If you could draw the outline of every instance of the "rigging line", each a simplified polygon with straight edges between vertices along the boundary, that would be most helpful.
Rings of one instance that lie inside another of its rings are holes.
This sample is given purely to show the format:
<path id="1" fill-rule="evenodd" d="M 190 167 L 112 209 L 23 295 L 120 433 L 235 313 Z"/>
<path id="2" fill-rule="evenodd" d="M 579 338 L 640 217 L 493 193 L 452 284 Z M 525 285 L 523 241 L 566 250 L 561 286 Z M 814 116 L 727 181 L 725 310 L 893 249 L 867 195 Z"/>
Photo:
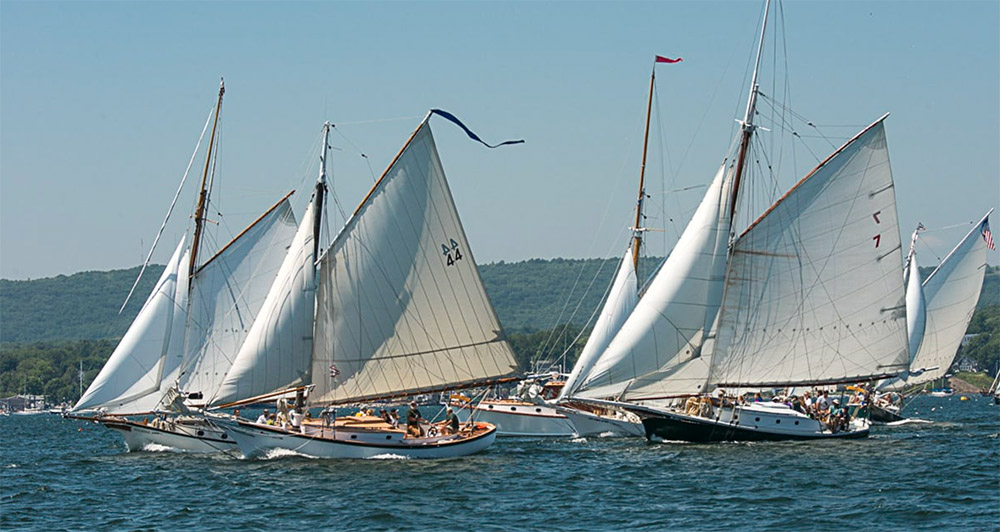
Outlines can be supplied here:
<path id="1" fill-rule="evenodd" d="M 424 115 L 417 115 L 413 116 L 409 116 L 380 119 L 376 119 L 361 121 L 339 122 L 335 125 L 362 125 L 378 123 L 382 123 L 400 121 L 409 121 L 423 118 Z"/>
<path id="2" fill-rule="evenodd" d="M 156 235 L 138 276 L 119 310 L 118 314 L 120 315 L 129 301 L 139 283 L 142 276 L 148 265 L 152 255 L 162 234 L 176 204 L 180 194 L 199 149 L 212 118 L 212 114 L 215 108 L 213 104 L 207 119 L 197 143 L 182 177 L 181 182 L 171 202 L 166 215 L 159 230 Z"/>
<path id="3" fill-rule="evenodd" d="M 339 129 L 336 124 L 331 123 L 331 128 L 335 131 L 366 161 L 368 167 L 374 183 L 377 182 L 378 178 L 371 165 L 370 158 Z"/>

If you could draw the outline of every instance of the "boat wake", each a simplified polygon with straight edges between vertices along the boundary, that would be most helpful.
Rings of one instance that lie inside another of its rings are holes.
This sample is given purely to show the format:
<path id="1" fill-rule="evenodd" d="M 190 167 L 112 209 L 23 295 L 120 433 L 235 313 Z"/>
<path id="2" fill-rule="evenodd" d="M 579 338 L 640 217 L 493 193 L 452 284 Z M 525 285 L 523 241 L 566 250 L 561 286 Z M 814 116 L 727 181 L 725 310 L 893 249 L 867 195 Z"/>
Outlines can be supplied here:
<path id="1" fill-rule="evenodd" d="M 588 441 L 586 437 L 575 437 L 570 440 L 571 443 L 585 443 Z"/>
<path id="2" fill-rule="evenodd" d="M 145 452 L 172 452 L 170 453 L 184 452 L 173 447 L 155 443 L 148 443 L 144 445 L 138 450 Z"/>
<path id="3" fill-rule="evenodd" d="M 928 424 L 933 422 L 931 420 L 927 420 L 915 418 L 907 418 L 897 421 L 891 422 L 884 424 L 887 426 L 899 426 L 911 424 Z"/>
<path id="4" fill-rule="evenodd" d="M 389 453 L 375 455 L 365 459 L 370 460 L 407 460 L 410 458 L 405 456 Z"/>
<path id="5" fill-rule="evenodd" d="M 257 459 L 262 460 L 270 460 L 291 457 L 314 458 L 314 457 L 292 450 L 280 448 L 274 448 L 266 450 L 266 452 L 260 455 L 256 456 Z"/>

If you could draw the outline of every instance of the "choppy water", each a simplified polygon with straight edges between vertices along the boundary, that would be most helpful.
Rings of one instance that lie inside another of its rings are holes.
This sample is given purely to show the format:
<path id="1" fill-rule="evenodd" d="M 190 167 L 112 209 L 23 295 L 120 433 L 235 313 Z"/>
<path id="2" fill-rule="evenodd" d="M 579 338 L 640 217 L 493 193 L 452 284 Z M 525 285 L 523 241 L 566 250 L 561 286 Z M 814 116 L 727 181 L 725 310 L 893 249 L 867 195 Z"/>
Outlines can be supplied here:
<path id="1" fill-rule="evenodd" d="M 739 444 L 652 444 L 640 439 L 500 440 L 486 452 L 472 457 L 434 461 L 380 460 L 356 461 L 317 460 L 294 456 L 248 461 L 219 456 L 186 455 L 170 452 L 127 452 L 118 434 L 99 426 L 49 415 L 0 417 L 0 530 L 271 530 L 275 529 L 392 530 L 850 530 L 1000 530 L 1000 407 L 977 395 L 964 402 L 957 395 L 950 398 L 919 397 L 908 414 L 931 422 L 876 428 L 868 440 Z"/>

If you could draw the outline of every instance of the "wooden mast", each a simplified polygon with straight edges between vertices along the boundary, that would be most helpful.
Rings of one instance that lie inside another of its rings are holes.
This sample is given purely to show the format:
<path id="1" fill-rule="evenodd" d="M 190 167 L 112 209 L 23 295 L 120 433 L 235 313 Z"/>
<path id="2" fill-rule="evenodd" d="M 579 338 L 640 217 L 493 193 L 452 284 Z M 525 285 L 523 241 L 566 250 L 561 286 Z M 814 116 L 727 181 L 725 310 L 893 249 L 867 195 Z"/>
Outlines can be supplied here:
<path id="1" fill-rule="evenodd" d="M 199 196 L 194 217 L 195 227 L 191 249 L 189 267 L 190 276 L 194 276 L 196 272 L 196 262 L 204 220 L 204 212 L 208 198 L 207 179 L 211 164 L 212 156 L 212 151 L 214 146 L 217 128 L 222 101 L 225 90 L 224 85 L 224 78 L 220 82 L 220 86 L 211 135 L 210 138 Z"/>
<path id="2" fill-rule="evenodd" d="M 319 175 L 315 186 L 314 197 L 313 234 L 314 241 L 313 246 L 313 256 L 316 257 L 319 251 L 322 215 L 324 204 L 324 196 L 326 189 L 327 164 L 329 143 L 328 138 L 332 124 L 328 121 L 324 123 L 323 134 L 323 146 L 321 150 Z"/>
<path id="3" fill-rule="evenodd" d="M 730 215 L 730 223 L 732 223 L 735 213 L 740 186 L 749 147 L 755 128 L 753 120 L 756 109 L 756 101 L 758 86 L 757 82 L 769 10 L 770 0 L 766 0 L 762 27 L 753 75 L 744 119 L 742 123 L 742 136 L 737 157 L 731 196 Z"/>
<path id="4" fill-rule="evenodd" d="M 645 171 L 648 147 L 648 141 L 655 76 L 655 68 L 656 62 L 654 59 L 654 65 L 651 75 L 645 127 L 643 148 L 640 172 L 638 198 L 637 202 L 635 224 L 633 228 L 633 244 L 632 254 L 634 270 L 638 276 L 638 269 L 639 255 L 642 237 L 642 231 L 641 227 L 642 217 L 642 209 L 645 197 L 644 182 L 644 175 Z"/>

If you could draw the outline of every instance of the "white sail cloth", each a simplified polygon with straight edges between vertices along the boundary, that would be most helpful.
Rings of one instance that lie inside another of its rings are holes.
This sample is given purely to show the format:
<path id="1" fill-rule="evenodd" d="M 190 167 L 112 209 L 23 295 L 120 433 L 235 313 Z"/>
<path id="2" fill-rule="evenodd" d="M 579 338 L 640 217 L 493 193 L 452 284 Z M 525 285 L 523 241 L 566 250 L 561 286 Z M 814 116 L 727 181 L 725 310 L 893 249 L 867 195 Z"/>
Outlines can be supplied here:
<path id="1" fill-rule="evenodd" d="M 638 284 L 631 244 L 621 260 L 620 266 L 614 278 L 604 306 L 570 375 L 560 393 L 560 398 L 568 397 L 576 391 L 606 348 L 634 309 L 638 301 Z"/>
<path id="2" fill-rule="evenodd" d="M 924 336 L 926 323 L 926 308 L 924 295 L 915 253 L 911 253 L 908 262 L 906 297 L 908 344 L 909 348 L 909 360 L 912 368 L 917 369 L 912 364 L 918 352 Z"/>
<path id="3" fill-rule="evenodd" d="M 882 118 L 846 144 L 797 184 L 739 237 L 733 245 L 715 349 L 712 355 L 709 384 L 728 387 L 772 386 L 859 380 L 904 370 L 908 365 L 904 287 L 900 281 L 901 253 L 894 190 Z"/>
<path id="4" fill-rule="evenodd" d="M 339 234 L 326 255 L 321 259 L 313 350 L 312 382 L 316 387 L 309 396 L 312 403 L 351 402 L 373 398 L 404 395 L 410 392 L 452 388 L 512 374 L 516 369 L 513 353 L 503 338 L 500 325 L 483 286 L 445 178 L 430 129 L 425 120 Z"/>
<path id="5" fill-rule="evenodd" d="M 75 406 L 73 411 L 104 409 L 110 413 L 147 412 L 156 409 L 163 395 L 175 379 L 182 358 L 188 290 L 188 262 L 186 250 L 186 238 L 182 238 L 147 300 L 104 366 Z"/>
<path id="6" fill-rule="evenodd" d="M 216 396 L 210 403 L 221 404 L 259 396 L 308 382 L 311 358 L 316 278 L 314 265 L 315 257 L 314 229 L 315 203 L 311 201 L 267 297 Z"/>
<path id="7" fill-rule="evenodd" d="M 722 165 L 694 215 L 672 251 L 631 314 L 583 381 L 576 396 L 596 398 L 617 396 L 636 378 L 664 368 L 671 368 L 699 357 L 705 334 L 717 314 L 722 292 L 729 232 L 728 207 L 732 180 L 726 178 L 727 168 Z"/>
<path id="8" fill-rule="evenodd" d="M 911 369 L 936 368 L 911 377 L 896 388 L 924 383 L 944 376 L 952 364 L 976 307 L 982 287 L 985 273 L 987 248 L 982 236 L 982 228 L 992 209 L 957 245 L 923 283 L 923 294 L 926 304 L 926 326 L 920 348 L 911 364 Z"/>
<path id="9" fill-rule="evenodd" d="M 193 274 L 188 317 L 188 327 L 180 389 L 188 393 L 201 393 L 203 398 L 208 399 L 214 395 L 232 364 L 257 315 L 284 260 L 286 250 L 296 231 L 296 221 L 287 197 L 269 210 Z M 202 400 L 194 400 L 194 404 L 203 404 Z"/>

